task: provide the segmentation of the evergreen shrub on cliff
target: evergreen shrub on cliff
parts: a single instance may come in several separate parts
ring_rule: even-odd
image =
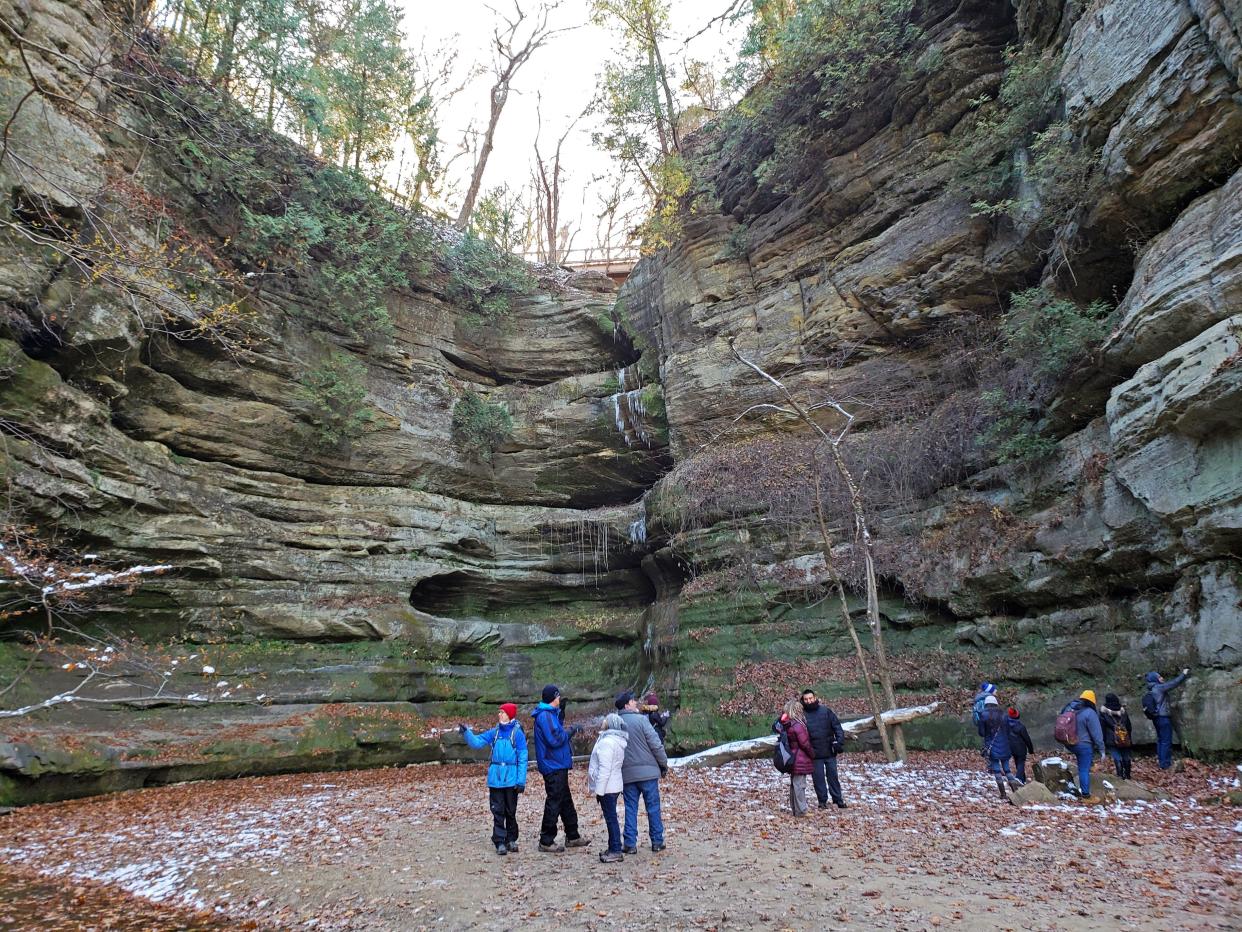
[[[468,391],[453,406],[451,432],[454,441],[462,452],[486,462],[491,463],[498,448],[513,435],[513,420],[507,409],[502,405],[488,402],[474,392]]]
[[[307,372],[301,380],[300,396],[307,402],[311,439],[318,445],[324,447],[336,447],[344,445],[360,436],[374,417],[374,412],[365,404],[367,393],[363,381],[365,367],[359,360],[343,353],[333,352],[323,363]]]
[[[1063,378],[1105,338],[1110,307],[1100,300],[1083,306],[1038,287],[1013,294],[999,331],[1005,364],[1000,385],[983,391],[981,397],[991,421],[981,435],[981,443],[999,463],[1035,461],[1054,452],[1057,443],[1045,434],[1041,421],[1044,407]]]
[[[1064,224],[1079,208],[1093,201],[1097,188],[1097,152],[1078,139],[1069,123],[1054,119],[1061,102],[1061,90],[1056,81],[1061,62],[1060,58],[1035,47],[1012,47],[1006,51],[1006,67],[995,99],[985,95],[971,102],[977,110],[963,122],[950,151],[952,174],[951,188],[970,197],[976,214],[1007,217],[1032,223],[1036,228],[1054,230]]]

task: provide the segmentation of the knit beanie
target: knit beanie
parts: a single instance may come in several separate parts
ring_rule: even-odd
[[[980,685],[980,692],[986,694],[994,694],[996,691],[996,685],[989,682],[985,681]]]
[[[999,706],[998,701],[994,695],[989,694],[984,700],[984,706]]]
[[[510,702],[499,705],[499,710],[505,712],[505,713],[511,721],[516,719],[518,710],[516,704]]]
[[[644,696],[643,702],[648,705],[655,706],[659,705],[657,694],[651,692]]]
[[[551,704],[560,694],[559,687],[553,684],[548,684],[543,688],[541,696],[544,703]]]
[[[631,691],[627,690],[616,695],[615,704],[616,709],[621,710],[625,708],[634,698],[634,695]]]
[[[1120,698],[1116,694],[1110,693],[1105,695],[1105,707],[1109,709],[1117,711],[1121,710],[1122,706]]]
[[[1010,718],[1015,719],[1019,719],[1020,715],[1019,711],[1013,707],[1008,708],[1008,714]]]

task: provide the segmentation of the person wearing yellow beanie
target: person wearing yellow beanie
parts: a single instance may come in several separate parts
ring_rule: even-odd
[[[1074,712],[1074,740],[1072,744],[1066,741],[1066,746],[1074,753],[1077,763],[1079,795],[1084,798],[1090,796],[1090,772],[1095,756],[1103,757],[1105,752],[1103,733],[1099,716],[1096,709],[1095,694],[1093,690],[1086,689],[1063,709],[1061,713]]]

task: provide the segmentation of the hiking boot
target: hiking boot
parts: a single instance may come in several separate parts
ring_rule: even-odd
[[[817,804],[819,809],[828,809],[828,801],[821,801]]]
[[[624,854],[621,852],[616,852],[607,851],[599,853],[599,860],[603,863],[616,863],[624,861]]]
[[[1004,780],[999,776],[995,776],[995,783],[997,785],[1000,799],[1004,801],[1008,801],[1007,788]]]
[[[565,843],[565,848],[570,848],[585,847],[590,845],[591,841],[581,837],[571,839],[567,839]]]
[[[624,854],[636,854],[638,849],[634,846],[624,846],[622,850]]]
[[[847,804],[843,801],[835,803],[838,809],[843,809],[848,808]]]
[[[652,853],[657,853],[665,850],[666,844],[662,842],[658,843],[652,843],[651,847]]]
[[[508,851],[511,853],[518,853],[519,847],[517,842],[508,842],[507,845]]]
[[[1015,790],[1020,788],[1024,785],[1023,782],[1014,777],[1006,777],[1010,788]]]
[[[508,855],[508,849],[505,844],[499,844],[495,846],[497,855]]]
[[[541,842],[538,846],[538,850],[542,852],[558,853],[566,851],[563,845],[553,842],[552,844],[545,844]]]

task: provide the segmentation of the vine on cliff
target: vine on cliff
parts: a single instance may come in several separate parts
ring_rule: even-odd
[[[476,457],[484,462],[491,463],[499,447],[511,438],[513,431],[513,420],[507,409],[502,405],[488,402],[474,392],[468,391],[454,404],[452,416],[452,436],[455,442],[464,453]]]

